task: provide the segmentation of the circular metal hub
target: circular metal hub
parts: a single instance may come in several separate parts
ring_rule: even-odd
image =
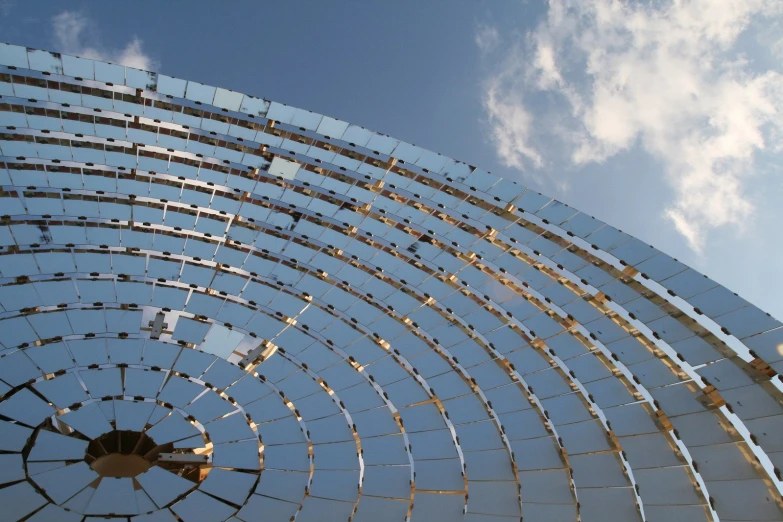
[[[148,470],[153,464],[140,455],[133,454],[111,453],[98,458],[90,466],[94,471],[103,477],[134,477]]]

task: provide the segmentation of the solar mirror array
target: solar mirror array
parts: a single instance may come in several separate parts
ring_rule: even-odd
[[[169,522],[256,521],[552,521],[781,521],[783,327],[781,323],[705,276],[639,240],[551,198],[462,162],[339,120],[229,90],[108,63],[0,43],[0,520]]]

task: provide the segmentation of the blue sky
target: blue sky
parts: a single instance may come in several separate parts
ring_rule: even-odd
[[[363,1],[274,3],[194,1],[82,2],[0,0],[0,41],[151,68],[172,75],[253,94],[350,121],[485,168],[557,198],[634,235],[697,268],[779,318],[783,317],[781,262],[783,255],[783,178],[780,164],[783,142],[783,3],[779,0],[660,0],[640,2],[613,0],[367,2]]]

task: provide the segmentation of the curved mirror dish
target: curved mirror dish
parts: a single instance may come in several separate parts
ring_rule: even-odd
[[[552,521],[781,520],[783,327],[780,322],[711,280],[647,244],[547,196],[469,165],[342,121],[248,95],[141,70],[0,43],[0,520],[118,520],[139,522],[268,521]]]

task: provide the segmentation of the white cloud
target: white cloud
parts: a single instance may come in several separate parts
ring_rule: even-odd
[[[513,64],[508,63],[503,72],[487,82],[483,103],[491,129],[491,138],[503,163],[508,166],[521,169],[529,162],[538,167],[543,166],[543,158],[531,144],[533,129],[533,118],[524,105],[523,93],[524,89],[519,77],[519,63]]]
[[[101,44],[95,32],[90,29],[96,24],[81,13],[72,11],[64,11],[52,18],[53,35],[58,50],[66,54],[71,54],[87,58],[115,63],[146,70],[155,70],[160,66],[147,54],[143,52],[141,40],[134,36],[132,40],[121,49],[113,49],[105,47]]]
[[[662,0],[640,3],[623,0],[550,0],[547,17],[498,63],[496,72],[485,82],[484,102],[491,130],[490,137],[503,163],[512,167],[539,166],[552,160],[536,145],[544,133],[564,144],[574,165],[604,161],[637,145],[664,164],[668,181],[677,196],[664,213],[696,252],[701,249],[709,229],[726,225],[743,226],[755,208],[744,192],[743,183],[752,173],[755,153],[765,149],[780,150],[779,138],[783,129],[783,76],[778,70],[756,70],[739,50],[738,39],[744,33],[779,24],[783,14],[783,0]],[[524,104],[533,95],[550,100],[544,106]]]

